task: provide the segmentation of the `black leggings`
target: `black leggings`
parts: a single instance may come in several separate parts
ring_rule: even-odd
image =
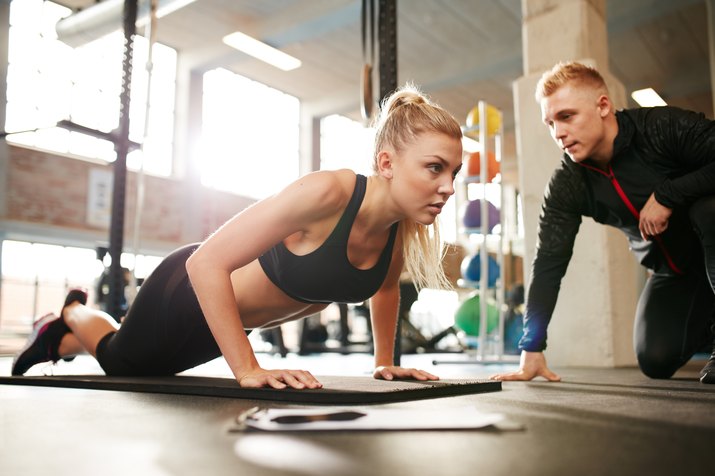
[[[107,375],[141,376],[172,375],[219,357],[221,353],[206,322],[188,278],[185,266],[187,259],[199,245],[193,244],[181,248],[168,255],[143,283],[119,330],[111,333],[101,339],[97,347],[97,360]]]
[[[701,241],[704,259],[687,274],[680,276],[654,274],[648,280],[639,301],[636,313],[634,333],[634,345],[639,365],[644,374],[653,378],[669,378],[696,353],[712,345],[715,331],[715,260],[715,196],[700,198],[691,206],[689,212],[690,220]]]

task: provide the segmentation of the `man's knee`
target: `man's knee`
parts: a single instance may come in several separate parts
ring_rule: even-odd
[[[637,358],[640,369],[647,376],[656,379],[669,379],[682,365],[681,359],[677,356],[669,355],[668,353],[644,349],[637,352]]]

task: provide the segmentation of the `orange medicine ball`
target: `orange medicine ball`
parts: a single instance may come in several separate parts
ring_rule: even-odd
[[[481,163],[480,152],[473,152],[465,160],[465,172],[468,177],[476,177],[480,175],[481,167]],[[488,183],[492,181],[500,171],[500,165],[496,158],[495,154],[490,150],[487,155],[487,160],[488,164],[487,171],[487,177]]]

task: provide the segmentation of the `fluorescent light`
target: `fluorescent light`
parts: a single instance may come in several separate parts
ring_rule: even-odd
[[[658,94],[654,89],[650,88],[633,91],[631,96],[640,106],[645,107],[666,106],[667,104]]]
[[[293,70],[301,66],[301,61],[287,54],[251,37],[240,32],[235,32],[224,37],[222,42],[236,49],[274,66],[285,71]]]

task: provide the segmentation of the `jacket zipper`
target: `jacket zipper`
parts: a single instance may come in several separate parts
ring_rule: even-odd
[[[622,201],[638,222],[640,219],[640,213],[633,205],[620,185],[613,171],[610,162],[608,165],[608,174],[599,169],[585,164],[580,163],[579,165],[595,171],[604,175],[608,178]],[[658,245],[662,252],[670,269],[677,274],[682,275],[683,271],[679,269],[672,259],[671,256],[661,238],[659,234],[652,237]]]

